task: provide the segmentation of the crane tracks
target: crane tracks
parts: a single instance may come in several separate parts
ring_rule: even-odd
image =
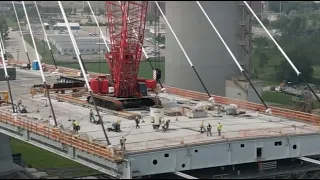
[[[94,106],[90,104],[85,100],[80,100],[82,99],[72,97],[68,95],[58,95],[54,94],[56,95],[52,95],[52,99],[53,98],[59,101],[68,102],[68,103],[84,107],[93,109],[94,107]],[[120,110],[122,111],[116,111],[100,107],[97,108],[100,110],[100,111],[110,115],[113,115],[131,120],[135,119],[135,117],[137,117],[141,118],[141,115],[137,113],[128,111]]]

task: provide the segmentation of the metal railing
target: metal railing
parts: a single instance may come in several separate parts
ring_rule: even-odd
[[[89,153],[95,155],[102,157],[114,162],[121,161],[122,158],[121,155],[115,152],[115,149],[107,147],[107,145],[103,145],[92,142],[89,140],[82,137],[75,136],[73,133],[65,132],[57,128],[51,127],[43,123],[38,123],[28,119],[13,115],[9,112],[6,112],[0,109],[0,122],[11,125],[16,127],[20,130],[27,130],[30,132],[47,138],[58,142],[78,149]]]

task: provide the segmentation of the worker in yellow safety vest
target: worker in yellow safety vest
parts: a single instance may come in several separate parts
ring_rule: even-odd
[[[75,133],[78,133],[79,129],[80,129],[79,122],[75,120],[73,120],[73,129]]]
[[[219,122],[217,127],[218,135],[218,136],[222,136],[221,135],[222,126],[220,122]]]

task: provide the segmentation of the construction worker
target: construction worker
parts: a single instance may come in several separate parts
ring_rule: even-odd
[[[218,136],[222,136],[221,135],[222,126],[220,122],[219,122],[217,127],[218,135]]]
[[[125,149],[125,142],[126,140],[124,136],[122,136],[122,138],[120,140],[121,150],[124,151]]]
[[[163,134],[166,130],[166,125],[164,124],[162,124],[162,132]]]
[[[169,128],[170,119],[166,121],[165,124],[166,132]]]
[[[207,136],[209,136],[209,133],[211,137],[212,135],[212,131],[211,133],[212,126],[210,124],[210,122],[207,126]]]
[[[79,133],[78,132],[80,128],[78,121],[74,120],[73,121],[73,129],[75,133]]]
[[[94,114],[92,110],[91,109],[89,114],[90,118],[90,122],[95,123],[95,119]]]
[[[200,124],[200,133],[203,133],[204,131],[203,132],[204,128],[204,121],[202,120]]]
[[[138,116],[135,117],[136,129],[141,127],[139,125],[140,121],[139,118],[138,117]]]
[[[19,99],[17,103],[17,104],[19,107],[22,103],[21,99]]]

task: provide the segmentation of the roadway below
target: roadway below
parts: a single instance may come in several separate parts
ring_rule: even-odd
[[[5,41],[5,46],[6,52],[10,53],[13,57],[14,59],[18,60],[23,61],[26,63],[28,63],[28,59],[23,45],[21,36],[19,31],[12,31],[12,30],[11,26],[9,29],[9,33],[8,37],[9,39]],[[34,48],[25,41],[26,46],[29,56],[31,63],[33,60],[37,60],[36,55]],[[21,52],[19,52],[17,54],[17,50]],[[41,60],[42,58],[39,54],[40,58]]]

